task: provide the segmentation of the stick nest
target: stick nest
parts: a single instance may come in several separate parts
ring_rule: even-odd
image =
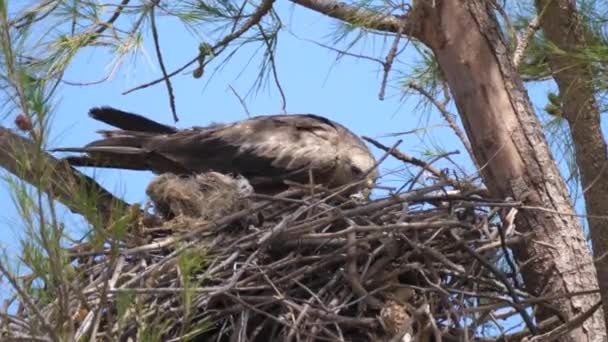
[[[435,184],[368,201],[341,198],[336,194],[321,190],[302,189],[271,197],[253,195],[246,181],[213,173],[185,179],[170,175],[157,177],[148,188],[153,210],[144,215],[135,215],[127,224],[127,233],[121,238],[107,238],[100,248],[89,242],[70,248],[70,255],[74,269],[67,304],[60,300],[38,305],[41,317],[23,314],[24,310],[1,320],[4,337],[30,336],[32,323],[43,317],[48,325],[69,333],[77,340],[93,336],[102,341],[420,341],[461,340],[475,336],[500,336],[499,321],[514,316],[523,324],[511,338],[520,339],[527,335],[531,324],[524,309],[532,297],[521,289],[513,262],[508,258],[507,246],[522,239],[508,222],[502,223],[498,216],[513,217],[512,205],[464,193],[453,182],[449,185]],[[37,338],[49,339],[50,334],[41,332]]]

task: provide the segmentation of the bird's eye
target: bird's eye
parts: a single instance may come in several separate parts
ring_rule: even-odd
[[[364,172],[361,169],[356,166],[351,166],[351,171],[355,176],[359,176]]]

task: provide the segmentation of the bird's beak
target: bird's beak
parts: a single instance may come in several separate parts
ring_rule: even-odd
[[[369,199],[371,192],[373,189],[375,185],[375,180],[367,178],[364,184],[364,186],[361,190],[361,193],[365,199]]]

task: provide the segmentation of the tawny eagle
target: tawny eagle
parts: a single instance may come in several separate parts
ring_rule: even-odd
[[[211,171],[241,175],[246,178],[258,193],[275,193],[286,189],[285,180],[306,184],[312,179],[317,184],[332,188],[361,181],[357,187],[353,187],[351,193],[372,185],[378,174],[374,167],[375,159],[361,139],[345,127],[324,117],[308,114],[258,116],[229,124],[217,124],[206,127],[195,127],[187,129],[179,129],[153,121],[142,116],[108,107],[90,109],[89,116],[119,129],[100,131],[104,138],[92,142],[81,148],[59,148],[54,151],[86,153],[78,156],[70,156],[65,159],[73,166],[88,166],[152,171],[157,174],[168,173],[188,175]]]

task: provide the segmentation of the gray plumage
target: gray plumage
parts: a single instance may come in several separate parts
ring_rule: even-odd
[[[374,158],[363,141],[342,125],[319,116],[306,114],[259,116],[229,124],[224,124],[179,130],[173,127],[161,124],[141,116],[107,107],[90,110],[91,117],[119,128],[119,130],[100,131],[105,137],[80,148],[61,148],[54,151],[78,152],[87,154],[65,158],[74,166],[106,167],[139,170],[150,170],[158,174],[169,172],[184,175],[212,171],[228,174],[237,174],[246,177],[257,192],[275,193],[286,189],[284,180],[307,184],[311,169],[315,183],[331,188],[340,186],[366,178],[368,187],[377,177]]]
[[[217,172],[207,172],[185,177],[181,177],[171,173],[165,173],[154,178],[146,188],[146,192],[154,206],[156,213],[166,219],[170,219],[181,216],[211,220],[222,218],[230,214],[248,207],[247,196],[254,192],[247,180],[241,177],[234,178]]]

